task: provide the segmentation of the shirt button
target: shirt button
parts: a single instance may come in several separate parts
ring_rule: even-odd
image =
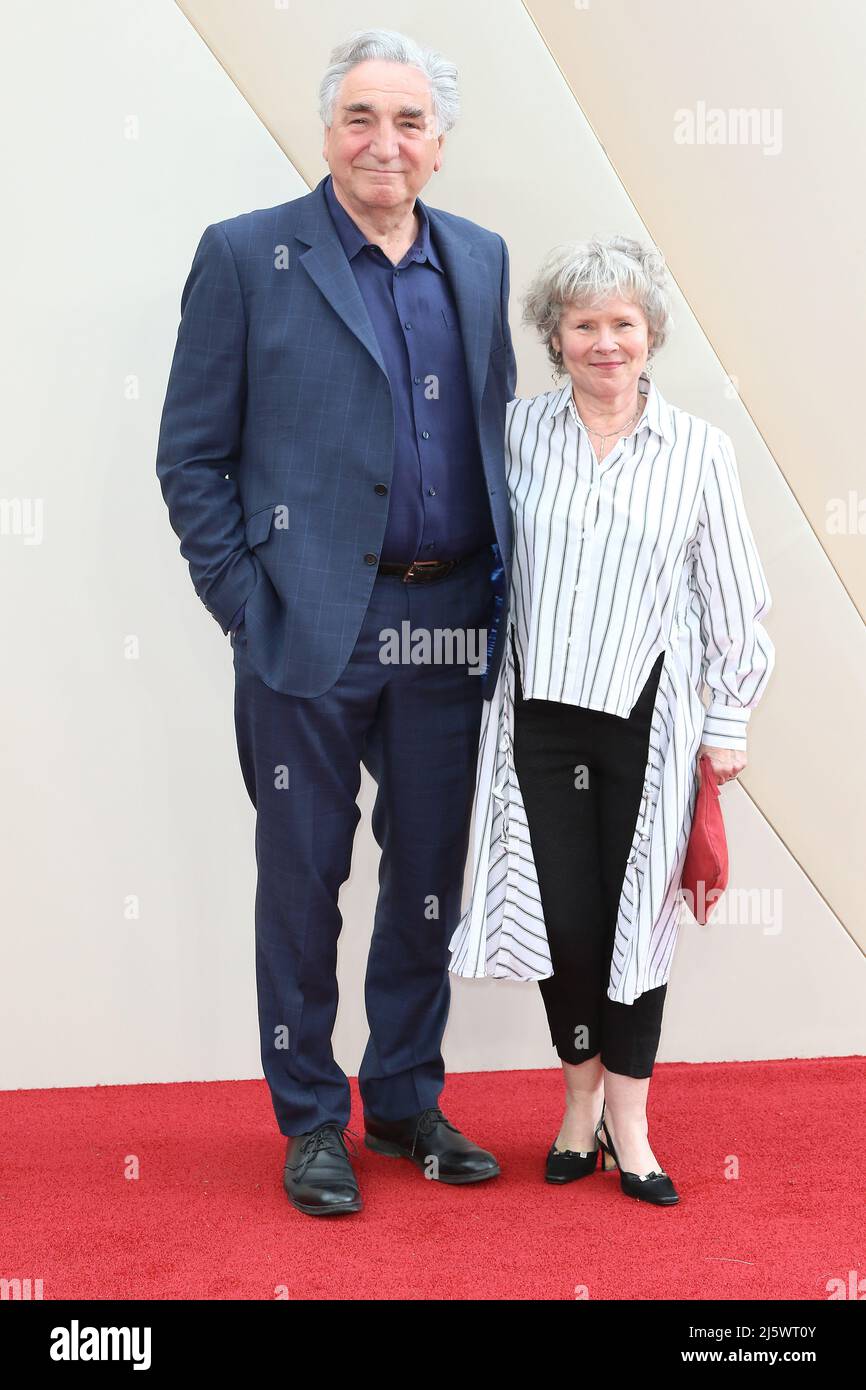
[[[426,440],[430,438],[429,432],[425,429],[422,433],[421,437]]]
[[[421,377],[416,375],[417,376],[414,376],[413,380],[415,384],[420,384],[421,382]]]
[[[364,558],[365,562],[369,565],[377,564],[378,556],[374,553],[365,553]]]
[[[404,326],[406,330],[411,330],[412,326],[411,322],[407,321],[408,322],[405,322]]]
[[[435,487],[429,487],[428,490],[428,495],[432,497],[436,495],[436,491]]]
[[[374,489],[375,493],[379,495],[383,495],[387,494],[388,490],[387,485],[380,483],[375,485]]]

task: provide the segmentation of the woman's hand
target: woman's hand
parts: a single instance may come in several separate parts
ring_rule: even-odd
[[[698,785],[701,785],[701,765],[700,760],[703,755],[709,756],[713,772],[719,784],[735,779],[747,763],[746,753],[740,750],[725,749],[702,744],[699,750],[697,766],[698,772]]]

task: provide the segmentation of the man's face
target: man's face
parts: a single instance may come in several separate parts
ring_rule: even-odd
[[[343,80],[334,109],[332,126],[325,128],[323,155],[328,163],[334,183],[350,203],[374,209],[410,207],[431,176],[441,167],[444,136],[436,137],[430,83],[415,67],[373,59],[352,68]]]

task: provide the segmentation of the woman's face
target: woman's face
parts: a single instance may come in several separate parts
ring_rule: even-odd
[[[602,404],[631,394],[646,363],[652,340],[644,314],[637,304],[619,299],[609,299],[591,308],[569,305],[563,311],[558,331],[552,335],[552,344],[562,353],[564,369],[568,372],[578,393],[595,397]]]

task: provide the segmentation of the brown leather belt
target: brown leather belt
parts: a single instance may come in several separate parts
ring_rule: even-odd
[[[404,583],[426,583],[443,577],[472,556],[443,560],[414,561],[408,565],[396,562],[379,562],[377,573],[387,575],[399,575]]]

